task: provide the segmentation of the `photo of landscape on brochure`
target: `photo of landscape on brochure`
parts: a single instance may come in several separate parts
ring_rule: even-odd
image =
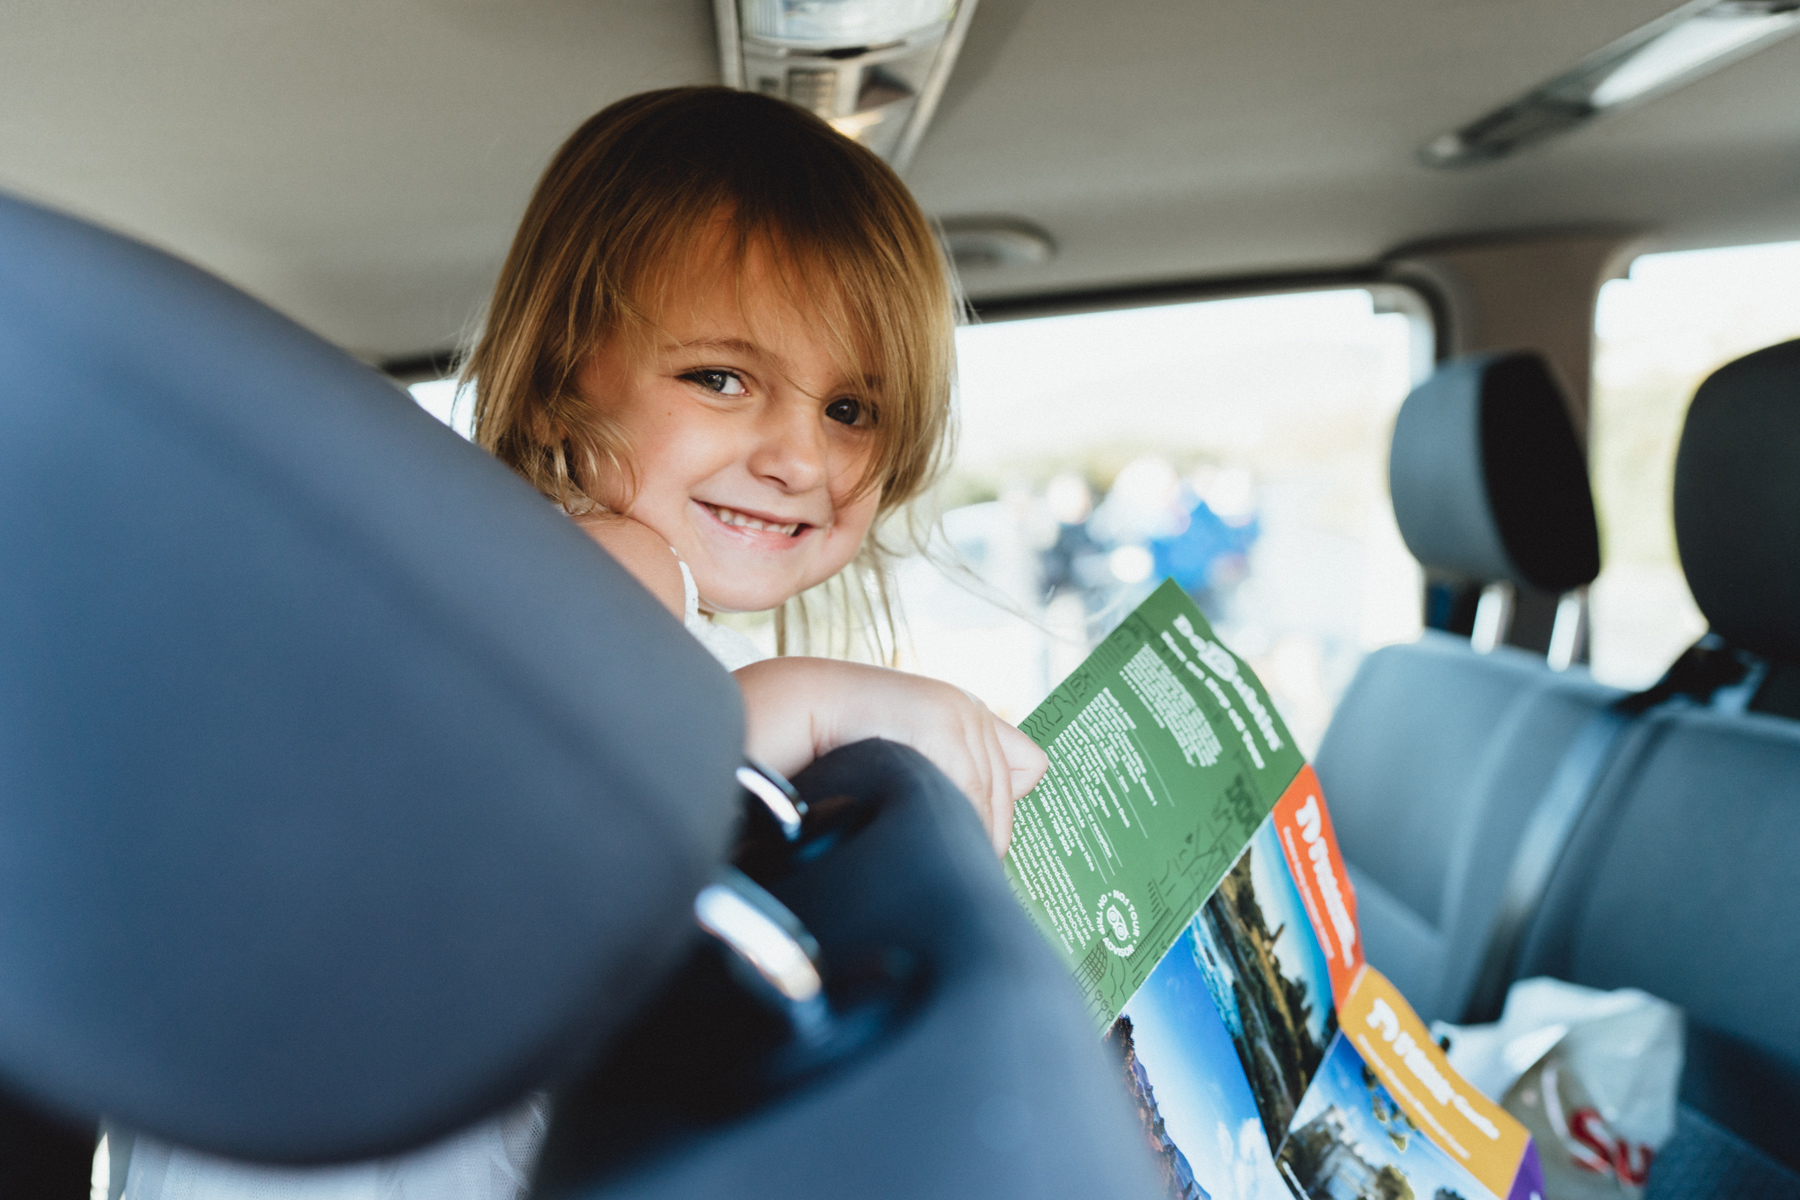
[[[1290,1195],[1278,1171],[1256,1101],[1239,1065],[1239,1053],[1214,1001],[1194,923],[1189,924],[1109,1030],[1105,1039],[1121,1053],[1128,1087],[1138,1106],[1140,1121],[1158,1155],[1170,1197],[1186,1200],[1221,1196],[1281,1200]]]
[[[1333,1046],[1299,1110],[1280,1153],[1280,1165],[1309,1196],[1416,1197],[1420,1200],[1450,1200],[1485,1195],[1485,1187],[1421,1132],[1381,1083],[1348,1040],[1340,1038]]]
[[[1223,1016],[1266,1127],[1271,1130],[1270,1147],[1277,1146],[1338,1029],[1328,968],[1270,822],[1266,821],[1192,924],[1198,942],[1199,958],[1215,1003]]]
[[[1118,1066],[1171,1200],[1351,1200],[1534,1200],[1542,1189],[1535,1151],[1522,1127],[1456,1076],[1397,990],[1362,960],[1353,894],[1318,783],[1250,668],[1218,642],[1190,597],[1166,581],[1020,726],[1046,750],[1052,763],[1043,781],[1019,806],[1007,869],[1017,896],[1065,959]]]

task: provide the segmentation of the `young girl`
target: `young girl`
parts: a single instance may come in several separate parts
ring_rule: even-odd
[[[762,661],[744,637],[707,619],[713,613],[776,609],[849,568],[878,573],[882,562],[870,528],[914,499],[932,480],[948,439],[955,300],[934,236],[903,184],[878,158],[810,114],[779,101],[723,88],[686,88],[643,94],[613,105],[585,123],[556,154],[534,194],[498,282],[484,332],[464,371],[476,389],[476,438],[572,515],[734,671],[745,696],[748,754],[786,773],[846,742],[877,735],[914,745],[964,789],[1002,852],[1009,838],[1013,803],[1045,770],[1043,752],[973,698],[949,685],[880,668],[810,657]]]
[[[916,497],[931,481],[948,437],[954,297],[933,236],[906,188],[877,158],[811,115],[772,99],[712,87],[647,93],[617,103],[586,122],[557,153],[536,190],[498,281],[484,331],[463,373],[476,387],[476,438],[567,511],[734,672],[745,697],[747,753],[788,774],[835,746],[878,735],[922,751],[967,793],[1001,853],[1009,838],[1013,804],[1046,769],[1039,748],[958,688],[896,671],[820,658],[770,658],[707,614],[775,609],[845,571],[880,572],[881,556],[870,529]],[[512,1200],[524,1189],[544,1130],[545,1104],[537,1097],[506,1115],[402,1158],[338,1168],[293,1170],[243,1166],[138,1139],[123,1200],[238,1200],[277,1195],[309,1200]]]

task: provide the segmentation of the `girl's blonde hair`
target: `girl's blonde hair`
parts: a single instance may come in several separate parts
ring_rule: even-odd
[[[949,454],[953,333],[960,306],[936,237],[908,190],[887,164],[810,113],[771,98],[715,86],[646,92],[615,103],[585,122],[557,151],[531,199],[497,282],[484,327],[462,368],[463,381],[475,384],[475,439],[574,515],[598,507],[586,489],[609,471],[634,481],[633,457],[615,422],[576,393],[576,377],[588,355],[611,338],[646,339],[673,283],[720,221],[740,275],[753,249],[767,254],[784,297],[815,317],[846,376],[871,380],[875,448],[861,486],[879,489],[876,530],[933,483]],[[879,538],[873,534],[837,588],[848,616],[861,609],[884,657],[892,657],[894,626]],[[777,613],[778,648],[785,652],[791,631],[807,638],[808,606],[801,600]]]

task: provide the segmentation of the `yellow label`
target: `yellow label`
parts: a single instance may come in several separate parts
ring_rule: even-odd
[[[1507,1197],[1530,1139],[1527,1131],[1509,1114],[1470,1085],[1453,1070],[1423,1024],[1393,985],[1375,969],[1364,965],[1339,1009],[1340,1028],[1404,1112],[1496,1196]]]

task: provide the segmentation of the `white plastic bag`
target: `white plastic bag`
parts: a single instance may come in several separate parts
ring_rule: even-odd
[[[1547,978],[1518,981],[1510,989],[1498,1024],[1459,1027],[1436,1022],[1432,1036],[1449,1038],[1448,1059],[1457,1072],[1524,1122],[1538,1145],[1548,1200],[1636,1200],[1641,1194],[1654,1154],[1674,1131],[1684,1042],[1680,1009],[1635,988],[1604,992]]]

